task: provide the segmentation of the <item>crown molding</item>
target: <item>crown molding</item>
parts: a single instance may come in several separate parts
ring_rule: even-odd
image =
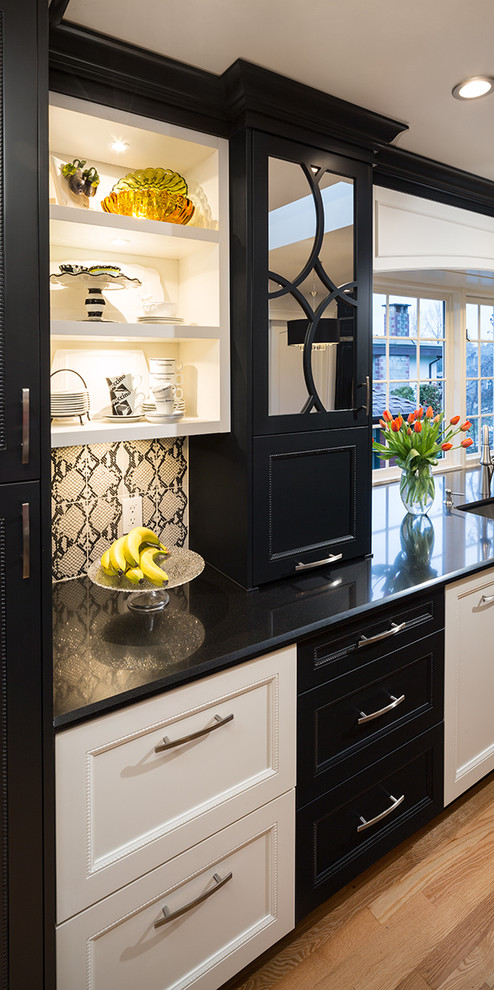
[[[57,91],[139,112],[224,136],[229,136],[241,127],[253,126],[299,140],[315,141],[322,148],[339,141],[360,157],[371,160],[375,150],[389,143],[406,125],[352,104],[241,59],[219,76],[64,21],[52,28],[50,35],[50,87]]]
[[[396,189],[401,191],[447,203],[488,215],[494,216],[494,181],[479,176],[393,146],[378,150],[376,156],[373,176],[375,184]]]
[[[64,22],[50,31],[49,65],[50,69],[50,89],[97,102],[223,136],[227,136],[229,128],[224,107],[223,88],[221,78],[210,73],[69,23]]]
[[[388,144],[400,133],[407,129],[407,125],[350,103],[239,58],[223,75],[226,105],[232,133],[246,126],[258,127],[285,136],[300,139],[300,135],[309,132],[315,136],[318,144],[324,146],[330,141],[337,140],[373,154],[379,148]]]

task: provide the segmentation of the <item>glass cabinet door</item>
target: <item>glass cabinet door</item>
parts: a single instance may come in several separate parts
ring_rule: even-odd
[[[256,259],[255,370],[262,389],[255,404],[258,432],[276,432],[288,429],[308,429],[367,422],[369,397],[370,227],[370,186],[367,166],[286,142],[259,137],[257,149],[257,174],[264,177],[267,224],[260,217],[261,203],[257,196],[263,182],[255,182],[259,230],[264,236],[264,248]]]

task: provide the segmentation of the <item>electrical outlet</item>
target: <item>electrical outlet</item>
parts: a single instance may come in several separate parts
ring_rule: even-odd
[[[137,526],[142,526],[142,496],[133,496],[122,499],[122,525],[123,535],[127,534],[130,530]]]

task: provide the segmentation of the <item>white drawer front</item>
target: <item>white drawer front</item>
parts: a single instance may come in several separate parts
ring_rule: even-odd
[[[57,780],[57,824],[58,918],[59,922],[174,856],[295,785],[296,648],[289,648],[209,677],[64,732],[56,738]],[[222,719],[234,716],[210,732],[159,753],[155,751],[165,737],[173,742],[217,724],[215,715]]]
[[[57,990],[182,990],[193,985],[196,990],[214,990],[290,930],[294,924],[294,791],[290,791],[176,858],[59,926],[57,933]],[[222,880],[231,873],[232,877],[209,897],[176,919],[155,929],[154,924],[163,918],[163,905],[173,914],[216,886],[214,873]]]

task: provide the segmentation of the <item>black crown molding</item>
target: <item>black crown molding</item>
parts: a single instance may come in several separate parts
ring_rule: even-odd
[[[373,176],[375,184],[400,190],[400,191],[467,209],[487,215],[494,216],[494,181],[479,176],[401,149],[396,147],[389,147],[379,150],[376,156]]]
[[[69,0],[50,0],[49,5],[49,21],[50,27],[54,27],[60,24],[68,5]]]
[[[232,133],[244,127],[255,127],[284,136],[300,140],[301,135],[311,133],[318,146],[326,146],[328,141],[336,140],[373,154],[377,149],[388,144],[400,133],[407,129],[407,125],[384,116],[357,106],[269,70],[239,58],[223,75],[227,111]]]
[[[229,136],[241,127],[252,126],[299,140],[315,140],[320,148],[339,140],[353,148],[353,153],[370,160],[375,150],[389,143],[406,125],[334,97],[241,59],[219,76],[64,21],[52,27],[50,35],[50,87],[57,91],[143,113],[223,136]],[[64,0],[51,0],[56,6]]]
[[[55,91],[200,130],[222,136],[228,136],[229,128],[224,107],[223,88],[221,78],[210,73],[69,23],[63,22],[50,31],[49,65],[50,69],[50,88]]]

